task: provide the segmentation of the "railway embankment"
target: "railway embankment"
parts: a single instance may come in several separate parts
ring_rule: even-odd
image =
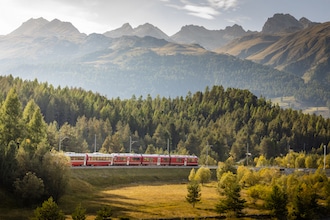
[[[94,168],[96,169],[87,168],[71,169],[72,176],[72,180],[78,180],[87,182],[87,183],[97,187],[106,187],[120,185],[146,183],[155,183],[159,182],[166,183],[186,183],[190,172],[193,167],[189,168],[185,167],[178,167],[172,168],[164,167],[152,168],[154,167],[146,168],[135,167],[125,168],[120,167],[116,168]],[[216,178],[215,170],[211,170],[213,178]],[[198,167],[193,168],[198,170]]]

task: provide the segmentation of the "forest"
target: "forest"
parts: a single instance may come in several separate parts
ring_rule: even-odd
[[[193,154],[198,156],[200,164],[216,164],[230,159],[235,164],[245,165],[319,168],[323,166],[321,159],[324,151],[329,152],[330,120],[321,116],[304,114],[300,111],[289,109],[283,109],[262,97],[258,97],[249,91],[232,88],[225,89],[221,86],[206,87],[203,92],[189,93],[184,97],[167,98],[158,96],[137,97],[133,96],[129,99],[109,98],[80,88],[55,88],[47,83],[40,83],[36,80],[28,81],[8,76],[0,78],[1,91],[0,102],[0,188],[15,194],[22,204],[28,206],[45,200],[51,197],[56,201],[65,194],[65,188],[70,178],[69,160],[63,156],[63,152],[128,152],[143,153],[176,154]],[[328,155],[325,169],[329,167],[330,158]]]
[[[47,128],[47,140],[52,149],[77,152],[91,152],[95,151],[110,152],[128,152],[131,146],[132,151],[137,153],[152,152],[164,153],[170,150],[170,152],[195,154],[203,159],[207,150],[210,157],[217,161],[225,161],[230,155],[237,161],[245,158],[247,147],[253,158],[263,155],[268,159],[287,154],[290,151],[322,154],[324,145],[328,146],[330,139],[330,120],[321,116],[304,114],[300,111],[289,109],[283,109],[262,97],[257,97],[249,91],[232,88],[225,89],[221,86],[206,87],[204,92],[189,93],[184,97],[167,98],[157,96],[137,97],[133,96],[129,99],[122,100],[118,98],[109,99],[105,96],[78,88],[59,87],[55,88],[47,83],[40,83],[36,80],[32,81],[26,81],[10,76],[0,78],[0,84],[3,89],[0,99],[3,103],[11,87],[15,88],[23,109],[27,107],[31,101],[39,107]]]

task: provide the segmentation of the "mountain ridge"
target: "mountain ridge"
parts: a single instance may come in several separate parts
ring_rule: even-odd
[[[309,25],[301,30],[300,30],[282,35],[278,34],[273,35],[269,34],[260,33],[253,35],[236,39],[230,43],[223,47],[218,49],[217,52],[230,54],[241,58],[249,60],[276,68],[280,70],[291,72],[302,78],[307,82],[312,80],[316,80],[322,83],[326,82],[330,83],[328,75],[330,74],[326,69],[330,68],[329,62],[330,52],[330,22],[325,22],[325,23]],[[320,67],[326,72],[321,73]]]
[[[219,85],[230,87],[248,89],[257,95],[262,95],[268,98],[283,96],[300,96],[300,100],[306,100],[314,105],[323,105],[329,100],[326,95],[329,90],[327,86],[308,85],[303,83],[302,76],[276,70],[271,65],[265,66],[236,58],[237,54],[220,54],[208,48],[213,47],[198,42],[180,43],[170,40],[149,36],[147,32],[158,33],[159,29],[149,23],[133,28],[127,23],[117,30],[110,33],[117,36],[113,38],[102,34],[84,35],[69,22],[62,22],[57,19],[50,21],[40,18],[38,19],[30,19],[9,35],[0,37],[0,67],[3,74],[11,74],[27,79],[37,78],[42,81],[48,81],[52,84],[74,86],[85,88],[111,96],[128,97],[133,94],[146,96],[147,94],[169,96],[185,95],[189,91],[193,92],[203,90],[206,86]],[[243,43],[247,43],[253,47],[245,51],[246,57],[259,51],[277,42],[285,36],[296,33],[284,33],[273,35],[246,31],[238,25],[227,27],[223,30],[210,31],[203,27],[192,25],[182,27],[182,30],[194,31],[202,39],[208,42],[203,36],[208,35],[208,39],[218,39],[218,43],[225,39],[229,41],[234,38],[233,42],[238,39]],[[303,31],[318,25],[311,24],[308,19],[301,19],[305,24]],[[262,45],[254,45],[258,40],[256,36],[260,38]],[[140,37],[131,34],[139,29]],[[308,97],[304,97],[308,90],[310,91]],[[318,93],[324,96],[316,97]],[[126,34],[121,36],[126,30]]]

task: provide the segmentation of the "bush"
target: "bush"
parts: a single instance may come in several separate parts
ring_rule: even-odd
[[[33,204],[39,202],[44,193],[44,184],[42,179],[38,178],[35,174],[36,173],[28,172],[23,178],[22,180],[18,179],[14,182],[15,193],[20,197],[21,197],[24,203],[27,204]]]

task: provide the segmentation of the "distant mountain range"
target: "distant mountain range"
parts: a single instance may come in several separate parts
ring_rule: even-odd
[[[51,21],[41,18],[28,20],[10,34],[0,37],[0,72],[6,75],[10,74],[27,79],[32,79],[36,78],[40,81],[47,81],[55,85],[80,87],[101,93],[111,97],[129,98],[133,95],[171,96],[173,97],[185,95],[189,92],[202,91],[208,86],[221,84],[225,87],[233,87],[252,90],[256,95],[262,95],[267,98],[290,96],[294,96],[304,105],[310,105],[319,106],[330,105],[330,92],[329,88],[330,80],[329,66],[330,38],[329,23],[314,23],[305,18],[298,20],[288,14],[277,14],[267,20],[261,32],[245,31],[240,25],[234,25],[223,30],[208,30],[203,27],[192,25],[182,27],[180,31],[172,36],[168,36],[158,28],[149,23],[133,28],[128,23],[117,29],[100,34],[83,34],[69,22],[63,22],[57,19]]]

